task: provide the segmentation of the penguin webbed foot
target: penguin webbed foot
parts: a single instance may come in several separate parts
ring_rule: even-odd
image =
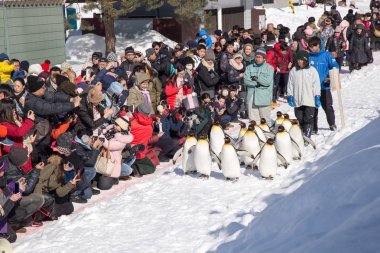
[[[266,177],[262,176],[263,179],[268,180],[273,180],[273,176],[270,176]]]
[[[200,179],[207,180],[209,179],[209,176],[204,174],[200,174],[199,177]]]
[[[237,177],[233,178],[226,178],[226,181],[229,181],[233,183],[235,183],[240,179]]]

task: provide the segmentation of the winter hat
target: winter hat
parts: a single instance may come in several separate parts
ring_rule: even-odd
[[[43,71],[37,76],[39,77],[46,81],[49,76],[49,72]]]
[[[314,23],[316,21],[314,17],[309,17],[308,20],[309,23]]]
[[[210,60],[215,61],[215,55],[212,49],[208,49],[207,48],[206,53],[204,57],[204,60]]]
[[[309,53],[306,51],[302,50],[298,52],[296,56],[296,60],[299,61],[297,60],[302,60],[306,62],[310,61],[309,60]]]
[[[108,62],[107,58],[103,58],[105,57],[101,58],[100,57],[99,62]]]
[[[0,62],[2,62],[6,60],[9,60],[9,58],[7,54],[3,53],[1,53],[0,56]]]
[[[114,94],[118,96],[122,93],[123,89],[123,85],[121,83],[117,82],[112,82],[110,86],[107,90],[107,92]]]
[[[249,43],[246,43],[243,48],[243,50],[244,52],[245,48],[250,47],[253,51],[253,45]]]
[[[130,46],[125,49],[125,53],[126,55],[129,54],[135,54],[135,51],[133,47],[131,46]]]
[[[28,73],[30,75],[34,75],[38,76],[42,71],[43,73],[43,70],[40,64],[33,64],[29,66]]]
[[[145,116],[149,116],[151,111],[151,109],[148,104],[144,103],[143,103],[139,105],[138,105],[137,109],[139,113],[145,115]]]
[[[197,46],[196,42],[194,40],[190,40],[186,43],[189,49],[196,48]]]
[[[243,57],[240,53],[236,53],[233,55],[233,59],[239,58],[243,58]]]
[[[13,144],[13,142],[6,138],[7,136],[7,128],[5,126],[1,125],[0,126],[0,144],[7,146],[12,146]]]
[[[60,86],[63,82],[68,81],[69,81],[69,78],[65,76],[61,75],[57,75],[56,78],[56,82],[57,86]]]
[[[166,57],[170,56],[169,49],[167,48],[161,48],[159,51],[159,55],[162,57]]]
[[[222,31],[220,30],[216,30],[215,29],[214,34],[220,37],[222,36]]]
[[[146,58],[148,58],[154,54],[155,54],[155,52],[153,48],[148,48],[146,51]]]
[[[73,165],[75,170],[80,170],[84,167],[84,163],[83,160],[77,153],[73,152],[71,154],[63,159],[63,163],[66,164],[69,162]]]
[[[145,73],[143,73],[139,72],[135,74],[136,78],[136,84],[138,85],[144,82],[145,81],[150,81],[150,77]]]
[[[66,155],[72,154],[71,153],[71,148],[72,144],[73,136],[70,132],[66,132],[59,135],[56,141],[56,147],[58,151]]]
[[[89,102],[93,104],[97,104],[101,102],[104,98],[104,96],[102,92],[98,89],[96,88],[92,88],[88,93],[88,98]]]
[[[50,70],[50,64],[51,64],[50,60],[46,59],[41,65],[41,66],[43,70],[44,71],[49,72]]]
[[[258,48],[255,53],[257,55],[259,55],[262,56],[265,60],[266,56],[266,52],[265,48]]]
[[[314,31],[313,30],[310,26],[306,26],[308,27],[304,30],[305,35],[309,36],[313,36],[312,35]]]
[[[95,52],[92,54],[92,58],[96,57],[100,59],[101,57],[102,59],[102,53],[100,52]]]
[[[75,84],[70,82],[70,80],[69,82],[68,80],[63,82],[58,86],[58,90],[60,90],[67,94],[68,95],[72,97],[74,97],[78,95],[75,93],[76,89],[77,88]]]
[[[42,88],[43,87],[45,83],[43,79],[39,78],[38,76],[32,75],[27,77],[27,82],[28,90],[31,92],[35,92]]]
[[[110,61],[117,62],[117,56],[114,52],[110,52],[107,57],[107,60]]]
[[[14,166],[19,167],[25,165],[28,160],[28,154],[27,150],[21,147],[16,146],[12,146],[8,154],[8,159]]]
[[[20,69],[24,70],[24,71],[28,72],[29,68],[30,65],[28,61],[21,61],[20,65]]]
[[[129,129],[129,121],[128,116],[124,116],[117,118],[115,121],[115,123],[119,126],[120,126],[121,129],[125,131]]]
[[[194,67],[194,61],[191,57],[187,56],[186,57],[180,58],[179,61],[183,66],[186,66],[188,64],[192,64]]]

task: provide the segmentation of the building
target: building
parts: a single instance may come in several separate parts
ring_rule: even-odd
[[[22,60],[27,60],[31,63],[42,63],[45,59],[49,59],[52,64],[59,64],[65,61],[65,35],[64,31],[63,0],[0,0],[0,52],[6,52],[10,58],[16,58]]]

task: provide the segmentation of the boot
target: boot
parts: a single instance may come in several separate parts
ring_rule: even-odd
[[[303,130],[304,135],[309,138],[311,137],[312,132],[313,128],[312,130],[312,125],[310,124],[305,124]]]

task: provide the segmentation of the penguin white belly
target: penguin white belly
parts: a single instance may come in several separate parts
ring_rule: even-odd
[[[275,176],[277,172],[277,153],[275,148],[273,145],[269,146],[265,145],[261,152],[259,164],[258,169],[261,175],[266,178],[275,177]]]
[[[224,144],[224,140],[225,136],[223,130],[219,127],[213,126],[211,131],[210,134],[210,146],[212,151],[219,157],[220,153],[222,150]]]
[[[304,143],[303,134],[301,130],[298,126],[292,126],[292,127],[289,132],[290,135],[293,140],[298,146],[301,152],[301,156],[303,155],[304,151]],[[296,149],[294,153],[297,153],[298,155],[298,152]]]
[[[283,119],[276,119],[274,129],[274,133],[277,133],[278,131],[278,127],[282,125],[283,121]]]
[[[279,133],[276,135],[276,139],[275,146],[277,150],[286,160],[289,164],[293,159],[293,150],[292,143],[290,137],[291,136],[287,133],[283,132],[284,133]]]
[[[223,175],[227,178],[239,178],[240,176],[240,165],[238,157],[235,150],[232,145],[224,145],[222,151],[220,155],[222,171]]]
[[[264,132],[270,132],[269,126],[265,124],[260,124],[259,128],[260,127]]]
[[[190,153],[190,154],[188,153],[190,148],[195,145],[196,145],[197,141],[195,138],[190,138],[192,139],[187,139],[184,145],[183,152],[183,154],[182,167],[185,173],[188,172],[195,171],[194,156],[194,152]]]
[[[241,144],[240,149],[243,150],[247,151],[255,157],[256,157],[258,153],[259,153],[261,148],[260,147],[259,141],[257,137],[254,133],[248,133],[243,139]],[[251,164],[253,161],[253,159],[247,156],[243,156],[242,159],[245,165],[251,165]]]
[[[209,145],[207,141],[203,140],[199,140],[195,148],[194,155],[194,161],[196,170],[201,174],[205,175],[210,176],[212,163],[210,154]]]
[[[255,125],[255,130],[259,139],[263,142],[265,143],[267,140],[267,139],[264,134],[261,128],[256,126]]]
[[[292,126],[292,123],[288,120],[284,120],[282,124],[282,125],[285,129],[288,133],[289,132]]]

